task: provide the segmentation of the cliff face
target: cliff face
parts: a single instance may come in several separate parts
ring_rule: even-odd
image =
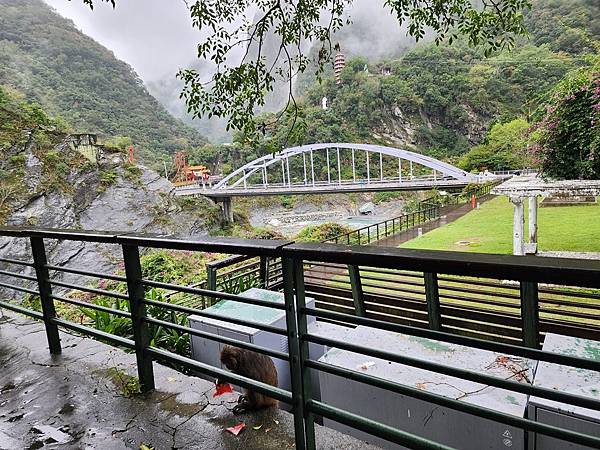
[[[44,150],[31,138],[23,148],[11,148],[8,152],[19,157],[11,160],[21,162],[20,167],[13,167],[21,176],[21,183],[8,201],[10,206],[5,212],[4,223],[9,226],[128,232],[140,232],[187,236],[205,236],[211,228],[219,225],[219,209],[206,199],[179,199],[172,196],[172,184],[155,172],[143,166],[129,164],[124,153],[114,149],[100,148],[104,155],[95,162],[88,161],[64,139],[51,150]],[[112,272],[122,259],[120,247],[114,245],[66,241],[46,240],[47,255],[50,264],[75,267],[79,269]],[[27,239],[11,238],[0,238],[0,256],[30,261],[29,243]],[[69,276],[69,281],[81,281],[79,276]],[[53,159],[59,160],[51,170],[48,166]],[[15,268],[0,263],[3,269],[15,270]]]

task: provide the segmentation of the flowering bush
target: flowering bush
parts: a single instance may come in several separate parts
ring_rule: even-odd
[[[549,102],[545,106],[543,117],[533,132],[533,137],[536,142],[534,149],[534,156],[539,162],[543,175],[548,178],[559,179],[600,179],[600,59],[593,67],[576,71],[559,83],[553,92]]]

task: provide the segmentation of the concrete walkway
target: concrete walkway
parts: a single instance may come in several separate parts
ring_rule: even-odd
[[[237,394],[227,394],[213,400],[213,385],[207,381],[185,375],[155,363],[156,390],[148,394],[128,394],[128,387],[135,387],[135,356],[97,341],[61,332],[63,353],[57,357],[49,354],[42,324],[14,314],[0,311],[0,433],[0,449],[10,450],[47,448],[76,449],[138,449],[143,444],[155,449],[216,449],[281,450],[294,448],[292,415],[276,408],[234,417],[230,411],[236,403]],[[318,449],[375,449],[369,445],[324,427],[317,427]],[[247,426],[236,438],[224,429],[243,421]]]

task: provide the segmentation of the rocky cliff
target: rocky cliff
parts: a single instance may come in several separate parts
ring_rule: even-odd
[[[4,204],[2,221],[9,226],[128,232],[138,232],[194,236],[206,235],[210,229],[219,226],[219,209],[206,199],[177,199],[172,194],[172,184],[155,172],[143,166],[129,163],[125,154],[117,149],[100,146],[89,146],[95,156],[88,160],[66,135],[54,134],[52,138],[59,143],[49,147],[40,136],[47,138],[48,133],[41,133],[30,129],[23,145],[14,145],[7,150],[1,169],[9,175],[2,182],[11,194]],[[121,249],[114,245],[66,241],[47,240],[46,244],[49,262],[54,265],[75,267],[79,269],[112,272],[121,261]],[[27,239],[11,238],[0,238],[0,257],[30,260],[29,243]],[[16,268],[0,263],[2,269],[14,270]],[[4,282],[15,282],[5,277]],[[82,277],[70,277],[77,280]]]

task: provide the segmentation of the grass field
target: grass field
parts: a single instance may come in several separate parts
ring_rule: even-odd
[[[414,239],[400,246],[406,248],[447,250],[508,254],[512,253],[512,237],[513,207],[506,197],[498,197],[482,204],[480,209],[475,210],[447,225],[424,234],[421,238]],[[600,252],[600,205],[586,206],[552,207],[538,209],[538,248],[542,251]]]

